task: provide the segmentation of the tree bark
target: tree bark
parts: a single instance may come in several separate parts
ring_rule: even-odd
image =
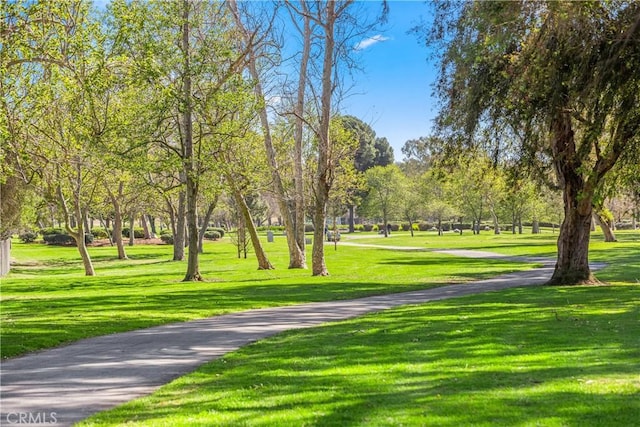
[[[182,134],[184,151],[183,166],[185,174],[186,192],[186,214],[188,241],[188,250],[187,269],[183,281],[199,281],[203,280],[199,270],[199,249],[197,215],[198,178],[194,152],[192,107],[190,53],[190,27],[189,23],[190,11],[190,0],[183,0],[182,12],[182,38],[181,43],[183,59],[183,85],[182,102],[183,106],[182,121]]]
[[[82,219],[83,212],[80,206],[80,202],[78,194],[75,195],[74,208],[74,216],[78,225],[77,230],[73,230],[70,225],[71,213],[69,210],[60,185],[58,185],[57,190],[59,200],[65,216],[65,220],[64,222],[67,233],[74,238],[79,252],[81,256],[86,276],[95,276],[95,271],[85,242],[84,231],[84,225]]]
[[[198,247],[199,253],[204,253],[203,248],[203,241],[205,233],[206,233],[209,221],[217,203],[217,196],[209,205],[207,211],[204,216],[202,225],[201,225],[198,237]]]
[[[135,240],[135,211],[132,210],[129,215],[129,246],[134,246]]]
[[[539,222],[538,219],[534,219],[532,225],[532,234],[539,234],[540,232]]]
[[[180,261],[184,260],[185,252],[184,250],[185,246],[185,213],[186,209],[185,202],[185,192],[180,190],[178,202],[178,211],[176,212],[175,231],[173,235],[174,239],[173,252],[173,261]]]
[[[579,171],[582,166],[576,155],[574,133],[571,127],[571,120],[567,112],[560,113],[552,125],[553,138],[554,164],[563,191],[564,211],[564,219],[561,225],[558,240],[558,254],[554,272],[548,283],[550,285],[563,285],[592,284],[597,282],[590,269],[588,259],[588,254],[592,217],[592,209],[593,189],[587,187]]]
[[[355,231],[355,206],[351,204],[348,207],[349,216],[348,221],[349,233],[354,233]]]
[[[602,216],[600,212],[594,209],[593,217],[594,223],[600,226],[603,232],[605,242],[616,242],[617,240],[614,232],[612,227],[610,226],[609,222],[606,218]]]
[[[118,192],[117,196],[112,192],[108,185],[105,186],[114,210],[113,233],[113,239],[118,251],[118,259],[128,259],[126,253],[123,241],[122,232],[122,226],[123,222],[122,215],[122,211],[119,200],[123,193],[124,183],[120,182],[118,188]]]
[[[232,192],[244,221],[244,224],[250,236],[250,237],[258,263],[258,270],[270,270],[274,269],[273,265],[270,262],[262,246],[248,206],[244,197],[230,175],[227,175],[227,180],[232,190]]]
[[[147,219],[147,215],[143,213],[141,216],[141,221],[144,235],[144,239],[148,239],[147,240],[152,238],[149,227]]]
[[[299,208],[303,209],[303,203],[298,203],[298,199],[302,196],[302,181],[300,181],[300,192],[298,196],[298,181],[294,182],[296,191],[293,215],[287,199],[286,192],[280,174],[275,147],[273,145],[265,99],[260,76],[257,68],[255,46],[250,46],[249,43],[254,43],[250,34],[241,20],[235,0],[229,3],[236,23],[242,32],[244,41],[248,46],[248,69],[254,81],[254,91],[256,98],[264,104],[258,111],[264,134],[264,143],[276,195],[277,202],[284,222],[289,253],[289,268],[307,268],[306,261],[304,239],[304,210],[300,216],[297,212]],[[294,180],[297,180],[298,172],[298,163],[302,171],[302,150],[298,155],[297,148],[294,157],[295,168]],[[302,224],[302,235],[300,235],[300,220]]]
[[[335,43],[334,34],[334,29],[336,18],[336,6],[335,2],[330,1],[325,4],[326,21],[323,25],[324,29],[324,45],[323,64],[321,82],[322,87],[321,98],[321,110],[318,137],[318,154],[317,169],[315,177],[315,196],[314,219],[315,226],[312,259],[312,276],[328,276],[329,272],[325,263],[324,250],[324,244],[322,236],[326,219],[326,208],[332,181],[331,176],[332,172],[330,168],[330,152],[331,144],[329,131],[331,118],[331,99],[333,91],[332,75],[334,70],[333,65],[333,59]]]

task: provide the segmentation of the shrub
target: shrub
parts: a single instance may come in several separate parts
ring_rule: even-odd
[[[161,232],[160,238],[164,243],[169,244],[173,244],[174,242],[173,235],[171,234],[166,234],[168,233],[162,234]]]
[[[400,227],[398,224],[391,224],[391,231],[395,232],[399,231]]]
[[[41,234],[44,236],[48,235],[61,234],[65,234],[65,233],[62,228],[59,228],[50,227],[40,230],[40,234]]]
[[[92,228],[91,230],[91,234],[97,239],[107,239],[110,237],[109,236],[106,230],[102,228]]]
[[[363,227],[364,231],[368,232],[373,231],[374,226],[371,224],[364,224]]]
[[[421,231],[428,231],[431,229],[431,225],[428,223],[424,222],[420,222],[418,225],[418,230]]]
[[[221,228],[217,227],[209,227],[211,228],[207,228],[207,232],[217,232],[219,235],[218,239],[224,237],[225,233],[225,230]],[[206,238],[206,233],[205,236]]]
[[[47,234],[43,236],[43,240],[50,245],[75,245],[75,240],[70,235],[66,234],[59,233],[57,234]]]
[[[169,234],[170,235],[172,234],[172,230],[167,228],[163,229],[159,232],[160,236]]]
[[[66,233],[59,233],[55,234],[47,234],[43,236],[44,242],[50,245],[58,245],[62,246],[69,245],[76,245],[75,240],[72,236]],[[86,244],[91,244],[94,240],[94,235],[90,233],[85,233],[84,238]]]
[[[24,243],[31,243],[35,241],[38,235],[36,232],[31,231],[27,231],[19,235],[20,240]]]
[[[134,227],[134,238],[143,238],[145,237],[143,228]],[[122,233],[123,237],[128,238],[130,237],[129,231],[129,227],[124,227],[122,231]]]
[[[221,236],[219,232],[214,230],[210,231],[206,231],[204,234],[204,238],[211,240],[217,240],[221,238]]]
[[[305,232],[314,232],[315,230],[315,228],[313,224],[305,224]]]
[[[365,231],[364,225],[360,224],[354,226],[354,231]]]

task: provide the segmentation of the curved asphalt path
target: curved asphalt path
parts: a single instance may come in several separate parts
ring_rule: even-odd
[[[548,280],[552,272],[553,262],[549,260],[511,257],[486,252],[468,251],[437,251],[458,256],[497,258],[533,262],[544,262],[542,267],[527,271],[502,275],[491,279],[424,290],[341,301],[332,301],[246,311],[199,320],[162,326],[87,339],[65,346],[3,361],[1,366],[0,425],[45,425],[68,426],[93,414],[153,392],[162,385],[195,369],[202,364],[217,358],[244,345],[286,330],[306,328],[403,305],[414,304],[527,285],[539,285]],[[388,249],[403,250],[423,250],[409,247],[396,248],[383,246]]]

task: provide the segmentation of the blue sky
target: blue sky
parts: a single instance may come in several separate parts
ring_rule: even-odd
[[[386,137],[394,149],[395,161],[402,160],[401,148],[407,140],[429,135],[437,104],[431,96],[433,83],[436,77],[435,64],[427,62],[429,52],[414,34],[408,34],[409,30],[420,22],[420,18],[429,15],[429,4],[421,0],[411,0],[397,1],[388,1],[389,7],[388,21],[378,33],[371,34],[371,38],[363,40],[357,54],[362,71],[355,73],[355,86],[349,91],[350,95],[340,103],[341,113],[352,115],[371,125],[378,137]],[[381,0],[359,0],[373,11],[379,11],[381,7]],[[103,9],[110,0],[94,0],[94,4]]]
[[[424,44],[419,41],[415,34],[408,34],[409,30],[420,22],[420,17],[427,17],[429,13],[429,5],[422,1],[390,1],[388,22],[380,33],[374,34],[367,47],[359,50],[363,71],[355,75],[355,85],[350,96],[341,103],[342,113],[355,116],[367,123],[375,130],[378,137],[386,137],[393,147],[396,161],[402,160],[401,148],[407,140],[429,135],[436,112],[436,101],[431,96],[433,90],[432,85],[436,78],[436,64],[428,61],[429,52]],[[379,7],[379,2],[371,2],[372,7]]]

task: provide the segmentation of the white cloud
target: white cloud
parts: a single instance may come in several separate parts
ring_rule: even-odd
[[[354,49],[357,50],[363,50],[377,43],[382,42],[383,42],[390,39],[389,38],[382,35],[377,35],[370,37],[361,41],[355,45]]]

